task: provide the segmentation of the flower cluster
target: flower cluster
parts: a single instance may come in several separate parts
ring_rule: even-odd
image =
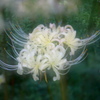
[[[71,66],[80,63],[85,57],[85,53],[86,53],[85,49],[83,49],[83,51],[79,56],[74,59],[71,58],[75,55],[75,53],[76,51],[81,48],[84,48],[86,47],[86,45],[90,44],[98,40],[97,37],[100,33],[98,32],[91,36],[91,37],[84,39],[82,39],[76,38],[76,31],[70,25],[66,25],[65,27],[58,26],[57,28],[55,24],[50,24],[49,27],[42,25],[37,26],[33,31],[33,32],[28,35],[24,33],[22,29],[19,26],[18,30],[14,25],[11,24],[11,25],[15,32],[11,33],[11,35],[10,36],[7,32],[8,37],[12,40],[12,46],[14,51],[17,56],[16,58],[15,58],[6,51],[10,56],[18,62],[18,65],[9,65],[5,63],[0,60],[0,64],[6,67],[5,68],[5,69],[10,70],[17,70],[17,73],[21,75],[23,74],[27,74],[32,73],[33,78],[35,81],[39,80],[40,76],[40,72],[42,74],[46,73],[47,70],[53,71],[55,75],[53,76],[53,80],[55,81],[60,79],[60,75],[63,75],[67,73]],[[17,48],[15,44],[17,44],[22,48]],[[19,53],[18,50],[18,49],[20,49]]]
[[[65,56],[67,52],[68,46],[71,50],[70,51],[70,55],[74,55],[74,53],[78,48],[78,47],[82,46],[82,43],[78,40],[80,39],[75,38],[76,33],[72,28],[71,26],[60,27],[60,26],[56,28],[55,24],[50,24],[49,28],[45,27],[44,25],[40,25],[36,28],[34,29],[32,33],[29,34],[29,38],[27,43],[25,44],[24,49],[21,50],[17,59],[19,63],[19,66],[17,71],[19,74],[23,74],[23,70],[24,68],[28,68],[29,69],[29,73],[33,73],[33,76],[34,80],[39,80],[39,71],[44,72],[47,70],[45,69],[51,69],[55,72],[56,76],[54,77],[53,78],[54,81],[60,79],[60,71],[66,70],[70,65],[70,61],[67,61],[67,57],[65,57]]]

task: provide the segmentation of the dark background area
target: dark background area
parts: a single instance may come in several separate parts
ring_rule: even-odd
[[[16,71],[7,71],[1,68],[0,69],[0,73],[5,75],[6,82],[5,83],[0,85],[0,100],[100,100],[100,40],[97,41],[97,42],[86,47],[88,50],[88,55],[86,59],[84,61],[77,65],[72,66],[68,74],[61,76],[61,80],[55,82],[50,79],[49,81],[49,75],[48,78],[48,83],[46,83],[44,79],[36,82],[33,80],[31,75],[23,75],[21,76],[16,73]],[[77,37],[84,38],[88,37],[95,33],[98,30],[100,30],[100,0],[81,0],[80,4],[78,5],[78,9],[77,13],[65,14],[67,13],[59,14],[51,14],[48,16],[44,16],[43,14],[39,13],[34,13],[34,16],[30,15],[22,16],[17,16],[8,8],[10,7],[2,6],[0,8],[0,16],[2,16],[2,19],[4,23],[4,27],[6,28],[9,26],[8,22],[10,21],[14,23],[14,24],[18,23],[27,34],[33,31],[33,30],[37,25],[42,24],[46,25],[47,27],[50,23],[54,23],[57,25],[61,24],[60,25],[64,26],[68,24],[73,26],[72,27],[77,31]],[[11,48],[7,43],[7,41],[11,41],[9,39],[3,30],[1,31],[0,32],[0,59],[9,64],[15,63],[6,53],[3,48],[5,48],[13,55],[12,49]]]

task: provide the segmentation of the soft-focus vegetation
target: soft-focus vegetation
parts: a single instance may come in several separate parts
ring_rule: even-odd
[[[1,68],[0,69],[0,74],[4,74],[6,82],[0,85],[0,100],[100,100],[100,40],[90,46],[86,47],[88,48],[88,56],[84,61],[77,65],[71,67],[71,68],[68,74],[64,76],[62,76],[60,81],[53,82],[50,77],[49,75],[48,79],[48,83],[45,82],[44,78],[40,81],[36,82],[33,80],[31,75],[24,75],[22,76],[18,75],[15,71],[11,72],[12,71],[6,71]],[[4,50],[5,47],[13,56],[13,53],[11,48],[12,47],[7,44],[7,41],[11,42],[10,41],[3,30],[4,26],[8,29],[9,25],[8,22],[10,21],[14,23],[18,23],[27,34],[31,32],[36,26],[40,24],[49,25],[49,23],[55,23],[58,25],[64,25],[69,24],[73,26],[73,27],[77,32],[77,36],[80,37],[84,38],[94,34],[95,31],[100,30],[100,0],[80,0],[80,2],[76,0],[78,2],[77,5],[77,12],[73,13],[74,12],[66,13],[67,10],[63,12],[66,12],[64,13],[50,13],[49,16],[42,14],[44,13],[39,13],[35,12],[31,14],[23,16],[18,16],[10,10],[14,8],[10,8],[7,6],[0,6],[0,59],[8,63],[13,64],[14,62],[6,53]],[[69,7],[68,9],[73,9]]]

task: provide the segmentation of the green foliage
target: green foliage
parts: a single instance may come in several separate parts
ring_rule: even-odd
[[[88,56],[82,63],[72,67],[69,73],[64,77],[65,79],[65,86],[64,91],[66,95],[66,100],[100,100],[100,42],[96,42],[95,44],[89,47],[87,47],[89,52]],[[90,26],[92,27],[92,31],[100,29],[100,18],[97,11],[96,10],[91,13],[92,11],[93,4],[93,0],[82,0],[81,4],[79,7],[79,11],[77,14],[68,16],[66,15],[52,15],[48,17],[42,16],[44,15],[38,15],[40,14],[35,15],[35,18],[30,17],[30,16],[23,18],[16,18],[15,15],[13,15],[6,9],[4,14],[5,18],[3,19],[7,20],[10,19],[10,21],[15,22],[15,25],[18,22],[22,28],[27,34],[33,31],[33,30],[37,25],[42,24],[47,25],[50,23],[55,23],[58,25],[64,25],[68,24],[72,25],[75,30],[77,30],[77,33],[80,38],[81,35],[84,39],[85,36],[86,38],[89,31],[88,31]],[[61,85],[59,81],[55,82],[51,81],[53,80],[48,80],[49,82],[47,83],[43,80],[38,82],[34,82],[34,81],[30,75],[26,75],[20,76],[21,75],[16,75],[16,72],[14,72],[6,71],[6,73],[5,75],[7,80],[5,84],[0,85],[0,100],[57,100],[62,100],[61,89]],[[4,54],[5,55],[4,50],[4,46],[6,45],[9,52],[12,53],[11,47],[7,45],[6,39],[7,41],[8,39],[8,37],[6,35],[0,34],[0,52],[1,58]],[[12,62],[12,58],[11,60],[10,57],[6,56],[5,57],[5,62],[7,62],[9,58],[10,60],[10,62]],[[5,74],[4,70],[0,69],[1,74],[3,71]],[[91,23],[95,26],[91,26],[90,24]],[[89,35],[92,35],[92,33],[89,33]],[[6,38],[5,40],[4,42],[4,38]],[[8,98],[6,99],[6,95]],[[90,17],[93,16],[93,18]]]

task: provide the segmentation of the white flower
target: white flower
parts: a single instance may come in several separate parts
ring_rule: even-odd
[[[47,62],[45,61],[47,61],[44,57],[43,55],[36,55],[36,51],[34,49],[30,51],[31,50],[23,49],[20,53],[19,57],[17,58],[18,62],[19,62],[17,71],[19,74],[23,74],[24,72],[24,69],[27,68],[29,69],[29,71],[27,70],[28,71],[24,73],[34,73],[33,74],[34,81],[35,80],[39,80],[38,75],[39,77],[39,71],[41,68],[42,67],[49,65],[45,63]]]
[[[54,31],[54,29],[52,26],[51,29],[48,28],[42,25],[40,25],[34,30],[33,30],[32,34],[31,32],[29,39],[30,37],[30,41],[33,41],[35,45],[36,43],[37,46],[44,47],[48,47],[46,48],[50,47],[51,47],[51,48],[55,46],[56,45],[52,42],[57,41],[59,44],[59,40],[57,39],[58,35],[57,30]]]
[[[64,36],[65,37],[61,39],[62,43],[67,45],[70,49],[70,55],[74,55],[75,51],[83,44],[81,42],[80,44],[80,39],[78,38],[76,38],[76,31],[74,31],[72,27],[70,25],[66,25],[65,27],[66,31],[60,34]]]
[[[40,79],[39,78],[38,75],[39,77],[39,72],[42,71],[40,72],[44,71],[40,68],[43,67],[47,67],[49,65],[45,62],[47,62],[47,59],[43,59],[43,56],[42,55],[38,55],[34,60],[32,58],[32,61],[30,57],[30,65],[31,71],[28,73],[33,73],[33,77],[35,81]]]
[[[98,38],[97,38],[100,33],[99,31],[90,37],[85,39],[80,39],[76,37],[76,31],[70,25],[66,25],[65,27],[58,26],[57,28],[55,24],[50,24],[49,27],[42,25],[37,26],[33,31],[33,32],[28,35],[18,26],[18,28],[16,28],[12,23],[11,25],[12,27],[15,32],[13,32],[9,35],[6,31],[6,33],[11,40],[12,42],[13,43],[9,45],[13,47],[13,50],[16,56],[16,58],[15,58],[5,50],[8,55],[16,61],[17,61],[18,64],[16,65],[11,65],[7,64],[0,60],[1,68],[3,68],[7,70],[17,70],[17,73],[21,75],[24,74],[32,74],[34,80],[36,81],[40,79],[40,75],[45,74],[47,70],[53,71],[55,74],[55,76],[53,76],[53,80],[55,81],[60,79],[60,75],[65,75],[69,70],[71,66],[77,64],[81,62],[85,59],[86,55],[85,56],[86,52],[85,49],[83,49],[83,52],[77,57],[73,59],[73,54],[74,56],[78,49],[79,49],[84,48],[88,45],[97,41],[100,37]]]
[[[65,56],[65,51],[66,51],[63,47],[59,46],[58,46],[53,50],[44,55],[48,58],[48,62],[46,63],[48,63],[50,68],[52,68],[53,72],[54,71],[56,75],[57,76],[53,77],[54,82],[55,81],[60,79],[60,74],[59,76],[60,72],[58,71],[63,70],[67,67],[65,66],[68,66],[68,63],[66,58],[62,58]]]

